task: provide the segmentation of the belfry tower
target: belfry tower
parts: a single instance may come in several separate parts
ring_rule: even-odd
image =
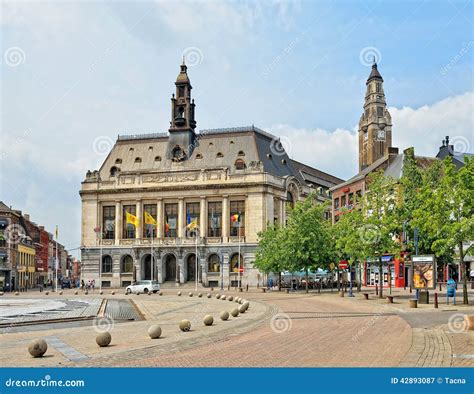
[[[375,60],[370,74],[366,83],[367,87],[365,98],[364,111],[360,119],[358,135],[359,141],[359,172],[380,158],[387,154],[388,148],[392,146],[392,125],[391,116],[386,107],[385,95],[383,88],[383,79],[378,70]]]
[[[194,101],[191,97],[191,93],[192,87],[187,72],[187,67],[183,57],[183,62],[180,67],[180,71],[175,82],[176,88],[176,93],[172,95],[171,102],[171,118],[169,132],[170,134],[167,153],[168,157],[174,161],[179,162],[185,160],[190,157],[194,148],[196,123],[195,118],[195,106]]]

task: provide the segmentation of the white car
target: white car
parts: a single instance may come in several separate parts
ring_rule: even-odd
[[[159,291],[160,290],[160,286],[158,282],[157,281],[147,280],[142,280],[134,283],[126,288],[126,293],[128,294],[135,293],[135,294],[152,292],[155,293]]]

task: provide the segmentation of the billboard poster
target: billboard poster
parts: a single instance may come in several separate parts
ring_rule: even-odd
[[[431,254],[426,256],[413,256],[412,260],[413,270],[413,287],[416,289],[434,289],[436,285],[435,281],[436,277],[436,269],[435,258]]]

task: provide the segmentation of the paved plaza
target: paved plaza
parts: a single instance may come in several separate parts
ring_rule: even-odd
[[[192,289],[179,289],[183,294],[178,297],[176,289],[165,289],[162,295],[127,295],[117,292],[113,296],[109,290],[100,295],[96,292],[88,295],[67,290],[63,294],[23,293],[18,296],[6,295],[0,298],[0,362],[2,366],[31,367],[57,366],[74,367],[94,366],[197,367],[256,367],[379,366],[383,367],[398,366],[474,366],[474,332],[465,330],[459,319],[465,314],[474,315],[474,306],[446,305],[441,296],[439,309],[434,309],[433,304],[419,305],[418,309],[408,309],[409,291],[394,290],[395,304],[389,304],[371,294],[368,301],[359,292],[353,297],[340,297],[337,292],[290,293],[252,289],[248,292],[225,291],[226,296],[243,297],[250,301],[250,308],[244,313],[223,322],[219,317],[221,311],[230,311],[239,305],[234,301],[216,299],[217,291],[213,291],[211,299],[206,297],[208,291],[201,288],[202,298]],[[48,343],[48,351],[44,357],[35,359],[28,354],[27,346],[34,338],[44,338]],[[102,331],[110,331],[112,335],[111,345],[100,349],[94,338]],[[163,332],[161,338],[152,340],[146,332],[152,324],[158,324]],[[182,319],[190,319],[192,326],[191,332],[180,332],[178,325]],[[215,317],[213,326],[204,326],[203,319],[206,314]],[[38,324],[42,320],[49,324]]]

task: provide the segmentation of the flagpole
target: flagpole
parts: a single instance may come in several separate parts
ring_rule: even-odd
[[[102,229],[101,227],[99,234],[100,252],[99,272],[99,292],[102,292],[102,282],[101,278],[102,272],[102,256],[103,252],[102,247]]]
[[[195,254],[195,291],[199,290],[198,289],[198,262],[197,264],[198,258],[198,236],[197,229],[196,227],[195,233],[196,237]]]

